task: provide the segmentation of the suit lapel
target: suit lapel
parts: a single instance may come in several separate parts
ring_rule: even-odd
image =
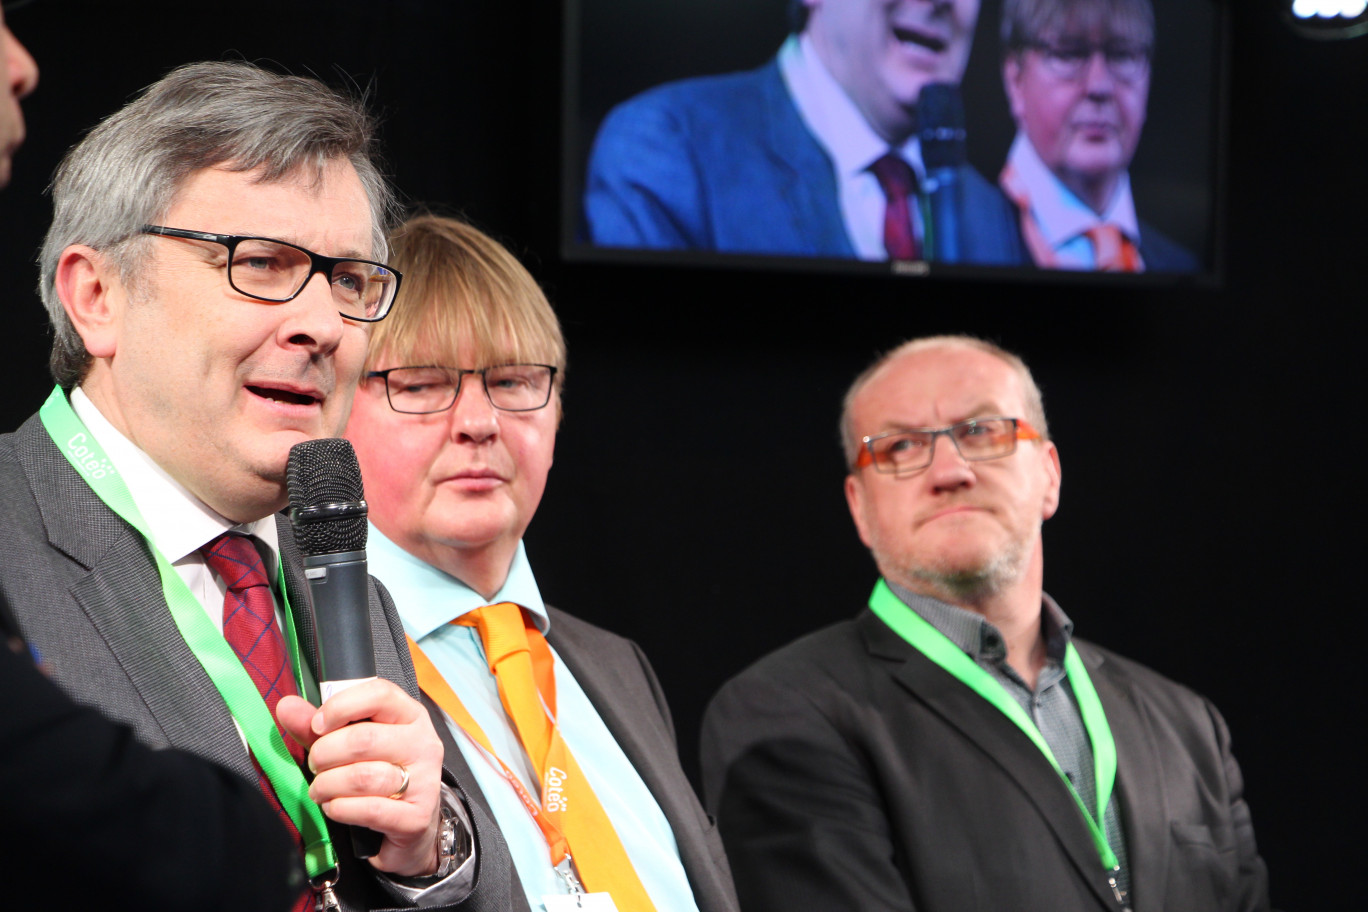
[[[785,85],[776,60],[763,70],[761,86],[765,102],[763,108],[769,115],[758,136],[772,165],[782,196],[789,208],[789,225],[776,218],[774,228],[779,231],[790,230],[799,240],[795,247],[819,255],[854,257],[854,251],[847,234],[839,205],[839,195],[833,166],[828,156],[806,127]]]
[[[1135,912],[1161,912],[1168,877],[1170,838],[1168,831],[1169,811],[1167,793],[1162,782],[1162,766],[1146,714],[1134,699],[1117,666],[1085,642],[1075,641],[1104,709],[1116,746],[1118,761],[1116,793],[1120,804],[1122,826],[1125,833],[1131,884],[1143,886],[1133,890]]]
[[[1030,739],[998,709],[902,639],[867,610],[857,618],[868,651],[875,658],[883,661],[894,680],[979,750],[987,760],[1013,780],[1055,834],[1067,856],[1107,908],[1114,908],[1114,900],[1101,874],[1103,870],[1095,846],[1075,800],[1051,764]]]
[[[576,634],[575,625],[581,623],[554,608],[548,608],[552,619],[548,640],[567,667],[658,804],[673,833],[680,856],[700,910],[731,908],[735,905],[730,881],[719,878],[719,869],[705,837],[698,800],[680,765],[671,720],[656,681],[647,672],[638,653],[626,647],[610,652],[583,642]],[[649,683],[653,690],[648,694],[642,683]]]
[[[141,536],[108,508],[65,461],[35,416],[19,430],[18,456],[31,480],[31,487],[51,545],[88,571],[71,586],[72,595],[105,642],[113,662],[125,674],[144,704],[144,713],[131,708],[128,721],[149,737],[149,721],[171,745],[191,750],[254,780],[256,774],[224,701],[179,632],[164,599],[159,574]]]

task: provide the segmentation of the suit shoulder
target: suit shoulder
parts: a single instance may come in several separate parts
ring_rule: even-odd
[[[1194,254],[1146,221],[1140,220],[1141,251],[1147,272],[1156,272],[1192,273],[1200,270],[1200,263]]]
[[[716,704],[757,692],[789,694],[813,702],[825,702],[826,695],[864,689],[862,682],[871,674],[872,664],[856,619],[847,619],[807,634],[759,659],[724,684],[712,701]]]
[[[1141,663],[1083,639],[1075,638],[1074,642],[1081,656],[1090,669],[1110,679],[1126,692],[1147,702],[1171,710],[1164,715],[1188,714],[1205,715],[1216,710],[1205,696]]]
[[[726,136],[735,123],[747,133],[754,128],[755,119],[771,102],[774,90],[782,90],[782,81],[776,65],[772,62],[758,69],[683,79],[652,87],[615,106],[605,119],[600,134],[601,139],[621,132],[635,133],[647,130],[666,129]]]

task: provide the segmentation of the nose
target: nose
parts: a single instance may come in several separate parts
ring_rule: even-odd
[[[330,288],[328,276],[320,273],[311,277],[303,290],[291,301],[276,305],[266,305],[280,308],[284,311],[280,329],[284,344],[308,348],[320,354],[331,353],[339,344],[343,336],[345,322],[337,307]]]
[[[23,98],[30,94],[37,86],[39,75],[38,67],[33,57],[6,26],[0,25],[3,30],[3,38],[8,66],[7,76],[11,91],[16,98]]]
[[[935,491],[946,492],[974,485],[975,477],[969,462],[963,458],[952,436],[948,432],[938,435],[933,445],[932,460],[927,469],[927,479]]]
[[[449,410],[450,422],[450,433],[453,440],[481,443],[497,435],[499,429],[498,412],[488,400],[480,374],[466,374],[462,379],[456,401]]]
[[[1098,98],[1105,98],[1115,93],[1116,81],[1107,63],[1104,50],[1095,49],[1089,58],[1084,73],[1085,89],[1089,97]]]

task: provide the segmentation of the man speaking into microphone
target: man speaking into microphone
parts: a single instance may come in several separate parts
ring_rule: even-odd
[[[958,87],[964,73],[979,12],[979,0],[791,0],[790,19],[794,30],[773,60],[756,70],[680,81],[651,89],[611,110],[598,132],[589,164],[583,207],[590,242],[600,246],[894,260],[935,258],[928,246],[927,170],[919,137],[918,102],[927,85]],[[1015,266],[1025,261],[1009,206],[983,177],[962,161],[955,169],[961,228],[956,261]]]
[[[0,440],[0,500],[7,520],[0,529],[0,593],[13,606],[24,638],[41,652],[55,682],[77,699],[132,727],[144,743],[188,749],[258,782],[294,837],[317,895],[302,894],[295,908],[430,908],[495,909],[507,902],[507,861],[498,837],[471,818],[454,780],[443,783],[442,745],[420,703],[399,623],[387,595],[371,584],[368,597],[378,679],[345,690],[315,709],[319,675],[307,587],[289,522],[275,513],[286,503],[286,454],[301,441],[340,433],[364,358],[370,324],[387,316],[401,279],[386,263],[385,228],[393,197],[372,160],[373,123],[361,105],[310,79],[275,75],[246,63],[207,63],[179,67],[96,127],[63,158],[52,187],[54,218],[41,253],[40,291],[55,330],[50,368],[58,385],[39,413]],[[346,823],[380,836],[372,858],[357,860]],[[71,874],[80,876],[83,847],[75,833]]]

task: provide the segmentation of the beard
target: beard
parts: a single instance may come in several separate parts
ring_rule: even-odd
[[[1034,534],[1007,543],[994,552],[973,558],[919,555],[904,547],[889,548],[877,540],[871,550],[882,575],[912,591],[953,603],[972,602],[999,594],[1023,577],[1040,533],[1040,525],[1035,525]]]

